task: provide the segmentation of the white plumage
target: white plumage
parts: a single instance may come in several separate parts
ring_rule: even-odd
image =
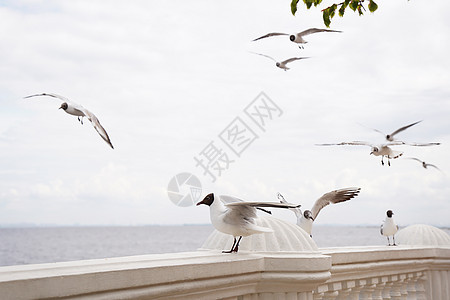
[[[47,96],[51,97],[56,98],[63,101],[60,107],[62,109],[67,113],[78,117],[78,119],[83,125],[83,117],[87,117],[89,121],[90,121],[94,128],[102,138],[103,140],[109,144],[111,148],[115,149],[114,148],[106,131],[100,123],[97,117],[91,112],[80,105],[70,101],[66,98],[62,96],[54,94],[46,93],[41,93],[43,94],[38,94],[25,97],[23,98],[28,98],[40,96]]]
[[[226,253],[237,252],[241,238],[247,236],[255,234],[274,232],[272,229],[256,225],[255,220],[257,217],[257,209],[264,207],[287,208],[295,208],[299,205],[287,204],[289,203],[283,204],[275,202],[245,202],[238,198],[227,196],[216,196],[212,193],[206,196],[198,205],[204,204],[210,206],[210,217],[212,225],[219,231],[226,234],[232,235],[234,239],[233,245],[229,251],[222,251]]]

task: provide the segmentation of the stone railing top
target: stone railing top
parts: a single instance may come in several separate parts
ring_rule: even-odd
[[[257,234],[243,238],[240,244],[239,251],[274,252],[317,252],[318,248],[316,244],[308,234],[298,226],[270,216],[262,216],[255,220],[258,225],[271,228],[275,231],[272,233]],[[233,237],[230,235],[224,234],[215,230],[208,238],[200,249],[215,250],[228,250],[232,247]]]
[[[415,224],[417,225],[412,225],[400,230],[399,231],[396,236],[396,239],[400,245],[408,245],[415,246],[413,245],[424,246],[437,246],[450,247],[450,236],[444,231],[440,229],[433,226],[422,224]]]

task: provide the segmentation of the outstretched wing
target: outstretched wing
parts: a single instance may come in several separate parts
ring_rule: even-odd
[[[409,159],[417,161],[421,163],[423,163],[423,161],[417,158],[411,157],[405,157],[405,159]]]
[[[289,210],[293,211],[295,214],[298,220],[300,218],[302,214],[300,209],[297,207],[295,208],[289,208]],[[279,194],[278,192],[277,197],[280,201],[280,203],[288,204],[286,203],[288,203],[280,192]]]
[[[275,32],[273,33],[269,33],[265,35],[255,39],[252,41],[256,41],[264,38],[275,36],[286,35],[290,35],[286,33],[279,33]]]
[[[305,30],[297,34],[299,35],[304,36],[316,33],[323,32],[343,32],[341,31],[326,29],[311,28],[306,30]]]
[[[415,146],[432,146],[439,145],[442,144],[437,142],[425,143],[409,143],[403,142],[404,145]]]
[[[289,59],[288,59],[282,62],[284,64],[286,64],[297,60],[306,59],[310,57],[294,57]]]
[[[40,94],[36,94],[24,97],[24,99],[33,97],[42,96],[47,96],[61,100],[69,104],[75,109],[80,110],[78,111],[83,111],[84,107],[74,102],[63,96],[57,94],[49,93],[42,93]]]
[[[425,163],[426,167],[432,167],[438,170],[440,170],[437,166],[432,164],[426,163],[426,165]]]
[[[88,109],[83,108],[82,111],[92,124],[96,131],[97,131],[104,141],[108,143],[113,150],[114,148],[106,131],[100,123],[98,119],[94,114],[87,110]]]
[[[254,52],[249,52],[251,53],[262,56],[266,57],[276,62],[277,61],[273,58],[267,55]]]
[[[357,196],[360,192],[360,188],[353,187],[351,188],[346,188],[332,191],[325,194],[316,201],[311,211],[314,219],[316,219],[321,209],[329,204],[333,204],[347,201]]]
[[[40,94],[36,94],[24,97],[24,98],[28,98],[40,96],[48,96],[59,99],[65,102],[71,102],[68,99],[60,95],[48,93],[42,93]]]
[[[392,137],[397,134],[405,130],[410,127],[415,125],[421,122],[423,120],[419,121],[418,121],[408,125],[402,127],[396,130],[389,135]]]
[[[343,145],[360,145],[373,147],[374,145],[368,142],[360,141],[351,141],[353,142],[348,142],[334,143],[316,144],[318,146],[326,146]]]
[[[248,206],[251,207],[263,207],[282,208],[296,208],[300,206],[300,205],[293,204],[289,203],[269,202],[231,202],[233,203],[228,203],[224,205],[231,208],[234,207]]]

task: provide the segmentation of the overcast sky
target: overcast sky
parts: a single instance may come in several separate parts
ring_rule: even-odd
[[[251,201],[274,201],[278,191],[289,201],[310,208],[318,197],[331,190],[352,186],[361,187],[360,196],[351,201],[324,209],[317,220],[317,224],[380,224],[389,208],[400,225],[422,223],[450,227],[450,57],[448,53],[450,46],[450,1],[380,1],[378,11],[360,17],[348,9],[344,18],[334,17],[330,27],[344,33],[320,33],[306,37],[308,43],[302,51],[285,36],[250,42],[269,32],[298,32],[311,27],[324,28],[320,9],[306,10],[300,2],[297,16],[291,16],[289,1],[0,1],[0,224],[120,225],[209,223],[209,212],[206,206],[179,207],[170,201],[167,190],[170,179],[183,171],[195,175],[202,184],[201,198],[211,192],[230,195]],[[393,147],[404,152],[403,157],[392,161],[390,167],[381,165],[380,157],[369,156],[370,148],[363,146],[319,147],[314,144],[359,140],[381,143],[384,137],[369,128],[376,128],[387,133],[418,120],[423,121],[398,135],[399,139],[414,142],[442,142],[436,147]],[[87,121],[82,126],[75,117],[58,110],[61,102],[48,96],[23,100],[24,96],[43,92],[60,94],[82,105],[94,113],[108,132],[115,149],[110,148]],[[197,163],[213,145],[220,151],[222,167],[226,157],[230,162],[227,168],[213,180]],[[276,108],[261,128],[246,114],[257,102],[262,91],[267,102]],[[276,68],[273,61],[249,52],[263,53],[280,60],[298,56],[311,58],[290,63],[288,72]],[[234,145],[240,145],[237,154],[226,145],[228,130],[246,127],[245,136],[235,136]],[[438,166],[442,171],[422,168],[420,164],[404,157],[416,157]],[[278,211],[274,215],[295,223],[294,214]]]

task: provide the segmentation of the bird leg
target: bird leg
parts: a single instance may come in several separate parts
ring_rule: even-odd
[[[234,237],[234,241],[232,246],[230,250],[228,251],[223,250],[225,251],[222,251],[222,253],[229,253],[233,252],[236,244],[236,237]]]
[[[79,118],[81,117],[79,115],[78,118],[79,122],[83,125],[83,117]]]
[[[397,246],[397,244],[395,242],[395,237],[393,234],[393,245],[391,246]]]
[[[390,161],[388,157],[388,166],[390,166]]]
[[[297,46],[300,48],[298,49],[303,49],[305,48],[301,45]]]
[[[242,238],[242,236],[240,236],[233,250],[231,251],[235,252],[239,252],[238,251],[239,244]]]
[[[381,162],[384,167],[384,161],[383,160],[384,156],[382,156]]]
[[[390,240],[388,235],[387,237],[388,242],[388,246],[391,246]]]

